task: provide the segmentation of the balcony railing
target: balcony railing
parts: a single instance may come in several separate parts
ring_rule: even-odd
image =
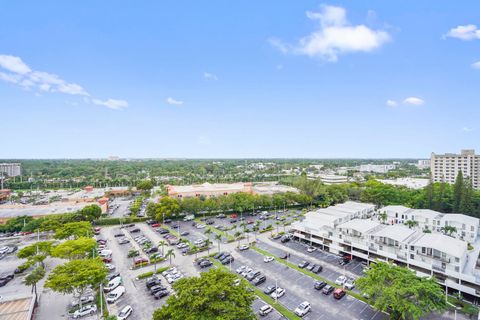
[[[433,271],[434,270],[442,272],[445,272],[446,267],[445,269],[444,267],[433,264],[432,267]]]
[[[426,257],[433,260],[440,261],[446,263],[450,263],[451,261],[451,259],[449,258],[444,258],[436,256],[425,254],[427,253],[423,253],[419,250],[417,250],[416,253],[417,254],[421,256]]]
[[[401,260],[407,261],[407,258],[405,256],[397,254],[396,257]]]

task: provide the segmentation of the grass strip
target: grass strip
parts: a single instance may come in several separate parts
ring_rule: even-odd
[[[252,288],[254,292],[258,297],[264,301],[269,304],[281,314],[287,318],[287,319],[294,320],[300,320],[301,318],[296,315],[285,307],[279,303],[275,303],[275,300],[253,285],[242,278],[239,278],[243,281],[250,287]],[[218,261],[212,258],[211,259],[211,260],[215,266],[224,270],[230,272],[230,270]],[[232,273],[236,275],[236,273],[232,272],[230,273]]]
[[[276,261],[302,273],[313,278],[317,280],[323,281],[332,286],[336,288],[342,288],[344,287],[338,285],[333,282],[322,277],[314,273],[307,270],[303,269],[292,263],[278,257],[264,250],[259,248],[256,246],[252,246],[251,248],[261,254],[266,256],[270,256],[274,257]],[[358,299],[367,303],[368,304],[369,303],[367,299],[361,295],[357,293],[347,290],[345,290],[347,294],[348,294]]]

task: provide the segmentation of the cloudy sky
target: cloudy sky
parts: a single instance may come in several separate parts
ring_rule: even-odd
[[[464,1],[461,7],[453,1],[344,1],[326,2],[304,1],[83,1],[79,2],[33,1],[28,4],[14,1],[0,3],[0,115],[2,134],[0,158],[82,158],[115,155],[123,157],[322,157],[428,157],[431,152],[455,152],[463,148],[479,148],[480,134],[480,1]]]

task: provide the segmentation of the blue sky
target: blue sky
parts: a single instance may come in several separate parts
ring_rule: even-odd
[[[116,155],[123,157],[220,157],[224,158],[263,157],[429,157],[430,152],[455,152],[463,148],[478,148],[480,109],[480,57],[480,1],[464,1],[460,7],[453,1],[336,1],[332,2],[298,1],[197,1],[58,1],[0,1],[0,114],[3,137],[0,158],[83,158]]]

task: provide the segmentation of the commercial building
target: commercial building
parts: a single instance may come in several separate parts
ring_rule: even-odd
[[[202,196],[207,197],[215,197],[239,192],[252,193],[252,183],[242,183],[220,184],[203,183],[203,184],[190,185],[178,186],[169,185],[165,188],[167,188],[168,196],[171,197],[181,198],[188,197],[198,197]]]
[[[430,159],[425,159],[427,160],[421,159],[423,160],[418,160],[417,164],[415,166],[420,169],[425,169],[430,168],[430,161],[431,163]]]
[[[360,165],[359,167],[359,171],[362,172],[367,172],[382,173],[386,173],[391,170],[393,170],[397,167],[393,164],[367,164],[363,165]]]
[[[6,175],[8,177],[13,177],[20,176],[21,174],[21,164],[19,163],[0,163],[0,176]]]
[[[425,187],[430,183],[429,179],[418,178],[414,178],[406,177],[408,178],[387,179],[376,179],[380,182],[387,184],[399,186],[404,186],[413,189],[421,189]]]
[[[328,174],[323,174],[318,176],[323,183],[328,185],[335,184],[339,184],[346,183],[348,182],[348,178],[347,176]]]
[[[476,155],[473,149],[468,150],[461,150],[460,154],[447,153],[442,155],[433,153],[431,155],[430,167],[432,180],[435,182],[444,182],[452,184],[454,183],[460,170],[465,178],[469,178],[472,184],[472,187],[476,189],[480,188],[480,155]]]
[[[478,219],[462,215],[450,214],[443,214],[430,210],[415,210],[400,206],[390,206],[374,211],[374,205],[350,202],[346,205],[351,211],[347,214],[339,205],[306,213],[304,221],[298,221],[292,224],[292,230],[294,237],[321,247],[326,250],[336,254],[345,254],[371,262],[379,261],[389,261],[401,266],[410,268],[420,276],[433,277],[442,285],[474,297],[480,297],[480,266],[479,262],[480,242],[477,236],[479,223]],[[461,236],[451,236],[443,234],[440,230],[445,225],[456,226]],[[402,223],[408,220],[418,221],[419,226],[410,228]],[[383,212],[387,213],[388,217],[385,222],[380,217]],[[430,228],[428,232],[422,231],[427,224]]]

